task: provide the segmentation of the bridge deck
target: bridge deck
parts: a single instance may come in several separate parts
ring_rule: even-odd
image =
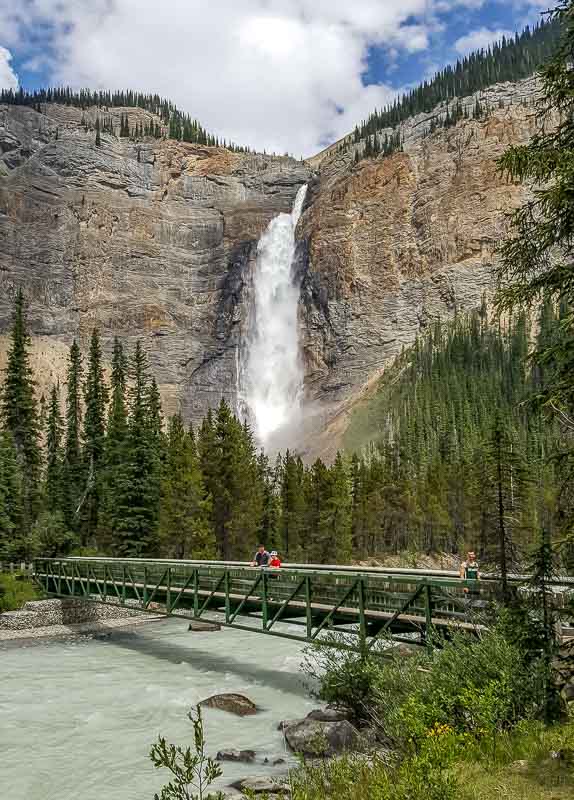
[[[496,580],[464,581],[452,575],[428,575],[413,573],[303,567],[259,570],[246,565],[176,561],[72,558],[68,559],[36,559],[33,572],[48,594],[63,597],[77,596],[100,602],[130,603],[143,610],[198,619],[213,610],[222,613],[224,625],[305,641],[321,640],[329,630],[339,630],[357,638],[359,648],[372,647],[379,637],[408,635],[408,640],[429,644],[433,630],[448,634],[457,629],[478,632],[483,625],[485,610],[496,597],[499,587]],[[259,627],[246,625],[245,616],[257,620]],[[292,625],[305,627],[303,635],[293,633]]]

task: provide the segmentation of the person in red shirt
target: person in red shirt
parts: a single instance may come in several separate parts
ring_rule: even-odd
[[[281,566],[281,561],[278,555],[277,551],[272,551],[270,555],[270,558],[268,566],[272,568],[280,568]]]

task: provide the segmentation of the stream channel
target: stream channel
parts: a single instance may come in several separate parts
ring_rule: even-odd
[[[104,636],[0,643],[0,797],[12,800],[149,800],[168,778],[167,770],[156,770],[147,755],[159,732],[170,742],[185,745],[192,744],[192,727],[186,715],[191,706],[215,693],[234,692],[245,694],[262,709],[256,715],[240,718],[220,710],[204,709],[207,754],[214,756],[221,749],[252,749],[258,753],[254,764],[223,763],[224,775],[215,786],[224,790],[236,779],[249,775],[271,775],[296,762],[286,750],[278,722],[303,716],[314,707],[301,675],[302,646],[289,640],[225,628],[218,632],[187,632],[187,621],[174,618],[110,632]],[[287,764],[276,768],[262,762],[266,757],[271,760],[285,758]]]

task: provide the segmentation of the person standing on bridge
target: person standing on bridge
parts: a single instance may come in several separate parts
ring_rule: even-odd
[[[270,555],[269,566],[269,567],[274,568],[280,568],[281,566],[281,561],[278,555],[277,551],[273,550]]]
[[[267,567],[270,559],[270,555],[266,549],[265,545],[260,544],[254,557],[253,561],[251,562],[251,566],[256,567]]]
[[[467,554],[467,560],[462,562],[460,568],[460,577],[465,580],[480,580],[479,566],[474,552],[470,550]]]

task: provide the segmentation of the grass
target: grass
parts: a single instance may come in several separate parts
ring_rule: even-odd
[[[458,763],[455,769],[461,800],[492,800],[497,797],[506,800],[571,800],[574,796],[574,720],[568,723],[547,728],[534,724],[525,730],[517,731],[511,735],[498,737],[495,759],[482,758]]]
[[[415,758],[390,770],[382,761],[349,757],[314,766],[295,777],[294,800],[572,800],[574,796],[574,721],[546,728],[540,723],[521,724],[514,733],[497,735],[494,753],[491,740],[469,747],[465,753],[443,770],[425,759]]]
[[[27,601],[32,600],[39,599],[40,595],[36,586],[31,580],[21,573],[0,573],[0,613],[7,611],[16,610],[22,607]]]

